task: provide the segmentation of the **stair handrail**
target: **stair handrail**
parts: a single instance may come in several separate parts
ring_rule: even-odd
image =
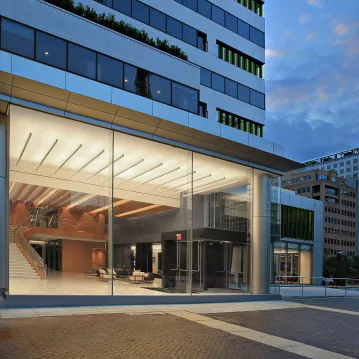
[[[42,258],[31,245],[22,232],[21,233],[20,227],[23,223],[31,217],[27,217],[17,225],[14,231],[15,242],[18,246],[21,251],[30,263],[36,272],[37,272],[41,279],[47,279],[47,267]]]

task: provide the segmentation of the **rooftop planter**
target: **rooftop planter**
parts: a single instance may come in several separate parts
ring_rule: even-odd
[[[163,40],[157,38],[155,39],[151,38],[145,30],[139,30],[135,27],[123,21],[116,21],[115,16],[109,13],[98,14],[94,9],[89,6],[85,6],[81,3],[75,5],[74,0],[43,0],[46,2],[61,8],[89,20],[122,34],[172,55],[186,61],[188,60],[188,56],[178,46],[170,45],[167,39]]]

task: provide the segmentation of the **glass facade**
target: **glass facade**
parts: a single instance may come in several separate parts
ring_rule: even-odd
[[[10,112],[10,230],[12,234],[10,260],[15,250],[20,250],[27,256],[36,276],[44,279],[29,283],[23,275],[10,277],[10,294],[119,295],[150,295],[231,293],[236,294],[250,290],[251,264],[252,203],[254,170],[239,164],[119,132],[101,127],[19,107],[12,106]]]

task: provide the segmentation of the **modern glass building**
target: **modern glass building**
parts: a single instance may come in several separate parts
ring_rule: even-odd
[[[280,204],[280,174],[299,167],[297,163],[286,158],[283,146],[264,138],[265,113],[263,0],[248,7],[248,2],[224,1],[126,0],[82,1],[82,5],[76,2],[57,0],[3,0],[1,8],[0,75],[1,146],[0,177],[1,200],[0,205],[0,288],[5,292],[8,306],[26,302],[41,304],[59,296],[68,303],[84,303],[93,297],[110,298],[119,302],[169,302],[191,297],[198,301],[243,294],[268,294],[271,277],[272,240],[280,227],[280,211],[272,211],[272,202]]]

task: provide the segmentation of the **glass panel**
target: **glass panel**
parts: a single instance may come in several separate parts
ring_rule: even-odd
[[[193,113],[198,114],[198,107],[199,95],[197,90],[188,87],[172,81],[172,105],[174,106]]]
[[[230,30],[236,33],[237,33],[237,18],[230,14],[226,12],[225,15],[225,27]]]
[[[210,19],[211,19],[211,4],[209,1],[205,0],[198,0],[198,12],[202,15]]]
[[[264,33],[255,28],[251,27],[250,28],[250,40],[256,44],[264,48],[265,46],[265,37]]]
[[[149,6],[146,5],[141,2],[136,0],[132,0],[132,17],[138,20],[147,24],[149,24]]]
[[[166,15],[160,12],[153,8],[151,8],[150,11],[150,25],[164,32],[166,32]]]
[[[192,45],[197,47],[197,30],[185,24],[183,24],[183,41],[184,41]]]
[[[225,79],[225,92],[226,94],[235,98],[237,98],[237,83],[231,80],[227,79]]]
[[[96,79],[96,53],[83,47],[69,43],[68,46],[68,69],[69,71],[89,78]]]
[[[148,77],[149,75],[147,71],[127,64],[125,64],[124,69],[124,86],[125,90],[132,92],[145,97],[149,97],[148,88]]]
[[[167,17],[167,33],[179,39],[182,39],[182,23],[175,19],[170,17]]]
[[[100,54],[98,54],[97,61],[97,77],[98,81],[105,83],[118,88],[123,88],[123,63],[119,61]]]
[[[131,16],[131,0],[113,0],[113,8],[118,11],[129,16]]]
[[[262,109],[265,109],[265,96],[264,94],[254,90],[251,90],[250,99],[250,103],[253,105],[258,107]]]
[[[1,20],[1,46],[3,50],[9,51],[19,55],[31,58],[34,58],[34,30],[27,27],[3,18]]]
[[[62,69],[66,70],[67,56],[67,46],[66,41],[38,31],[36,33],[36,60]]]
[[[207,70],[208,69],[201,68],[200,73],[200,81],[201,85],[207,86],[208,87],[212,87],[212,75],[211,71]]]
[[[224,77],[215,73],[212,73],[212,88],[217,91],[224,93],[225,80]]]
[[[183,0],[183,5],[197,12],[197,0]]]
[[[150,78],[149,97],[157,101],[162,102],[169,104],[171,104],[171,81],[162,77],[152,74],[151,73]]]
[[[111,194],[111,182],[103,182],[111,175],[112,150],[113,134],[110,130],[52,115],[23,108],[12,107],[10,126],[10,181],[15,184],[14,190],[10,195],[10,225],[14,230],[14,243],[10,244],[10,257],[26,254],[30,259],[25,270],[18,277],[10,278],[10,294],[52,295],[112,295],[112,289],[112,234],[108,217]],[[19,155],[27,142],[26,150],[18,162]]]
[[[238,84],[238,99],[245,102],[249,103],[249,99],[250,97],[249,92],[250,89],[247,87],[240,84]]]
[[[249,39],[249,25],[246,23],[238,19],[238,34],[243,37],[247,39]]]
[[[212,5],[212,20],[219,24],[223,26],[225,25],[225,13],[223,10],[218,7],[214,5]]]

